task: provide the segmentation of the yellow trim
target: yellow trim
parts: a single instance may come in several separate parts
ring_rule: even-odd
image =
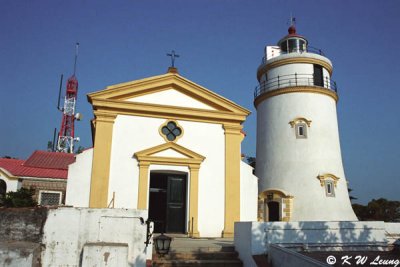
[[[279,189],[271,188],[272,189],[265,190],[259,194],[259,198],[263,199],[267,198],[267,195],[273,193],[271,194],[276,194],[282,196],[286,198],[288,198],[293,197],[288,194],[288,193],[284,191]]]
[[[198,228],[198,179],[200,164],[205,158],[205,157],[192,151],[173,142],[170,142],[137,152],[133,155],[139,160],[139,179],[138,202],[138,209],[147,209],[148,197],[148,193],[149,165],[153,164],[164,165],[169,165],[188,166],[190,173],[190,182],[189,189],[190,193],[189,216],[189,226],[192,227],[192,217],[193,219],[193,228],[191,228],[189,233],[191,237],[199,237],[200,235]],[[188,157],[186,158],[162,157],[152,155],[169,149],[172,149]]]
[[[240,154],[241,146],[241,141],[243,140],[241,131],[243,126],[239,124],[225,124],[223,125],[225,132],[225,218],[224,229],[221,237],[233,237],[234,233],[234,221],[240,221],[240,172],[241,152]]]
[[[114,100],[96,99],[92,99],[93,108],[103,112],[118,115],[128,115],[158,118],[170,118],[172,117],[176,119],[216,123],[237,122],[242,123],[250,113],[236,113],[225,111],[211,110],[207,110],[184,107],[171,106],[155,104],[140,103],[126,102]]]
[[[281,190],[277,189],[269,189],[271,190],[266,190],[259,194],[259,198],[263,199],[265,204],[264,205],[270,201],[274,201],[279,203],[280,213],[280,220],[283,221],[287,222],[291,220],[293,208],[293,201],[294,197]],[[272,199],[268,199],[268,195],[272,195]],[[285,208],[282,208],[283,203],[285,206]],[[264,217],[265,221],[269,219]],[[267,211],[266,214],[268,214]]]
[[[105,89],[100,91],[88,94],[88,99],[91,104],[94,99],[96,99],[124,101],[130,98],[141,95],[149,94],[168,89],[174,89],[195,99],[220,111],[231,113],[241,114],[246,116],[250,114],[250,111],[219,95],[175,73],[168,73],[166,74],[152,77],[125,83],[109,86]],[[127,102],[131,104],[139,104],[134,102]]]
[[[189,214],[190,236],[195,238],[200,237],[200,234],[198,230],[198,189],[199,169],[199,165],[194,164],[190,165],[189,164],[190,176],[190,197]]]
[[[254,100],[254,106],[257,107],[259,103],[268,98],[279,95],[290,93],[313,93],[326,95],[332,97],[337,103],[338,101],[338,97],[337,93],[329,89],[313,86],[297,86],[295,87],[289,87],[278,89],[268,91],[261,94]]]
[[[139,183],[138,190],[139,194],[137,208],[140,209],[147,209],[147,194],[142,193],[148,191],[148,179],[149,179],[148,175],[148,171],[150,164],[150,162],[143,162],[139,161]]]
[[[291,125],[292,129],[297,123],[302,122],[306,123],[309,128],[310,126],[312,121],[310,120],[305,119],[307,118],[302,117],[298,117],[288,123]]]
[[[109,176],[110,169],[111,149],[113,125],[115,118],[115,116],[108,114],[95,111],[96,118],[95,123],[96,128],[95,135],[95,139],[93,151],[92,171],[90,191],[89,206],[91,208],[106,208],[108,203],[108,198]]]
[[[260,80],[260,77],[269,70],[283,65],[294,64],[304,63],[309,64],[316,64],[320,65],[324,68],[329,72],[330,76],[332,76],[332,73],[333,69],[332,65],[327,62],[323,60],[314,58],[306,57],[289,57],[291,58],[286,58],[262,65],[257,71],[257,79]]]
[[[6,178],[10,180],[17,180],[20,178],[18,177],[13,175],[5,169],[1,167],[0,168],[0,174]]]
[[[336,186],[337,188],[337,183],[340,178],[332,174],[328,173],[323,175],[318,175],[317,178],[318,179],[320,180],[321,187],[325,186],[325,180],[329,179],[330,177],[333,180],[335,188]]]
[[[167,119],[159,128],[159,133],[163,139],[167,142],[172,142],[176,143],[178,139],[180,139],[184,134],[184,130],[183,128],[176,120],[172,119]],[[168,124],[170,122],[174,122],[179,129],[181,130],[181,134],[175,138],[176,139],[172,141],[168,140],[166,135],[162,133],[162,128]]]

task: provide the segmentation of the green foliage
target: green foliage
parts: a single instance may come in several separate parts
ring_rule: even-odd
[[[79,154],[83,152],[85,149],[83,146],[80,146],[76,149],[75,154]]]
[[[47,151],[53,151],[53,142],[52,141],[48,141],[47,146]]]
[[[7,193],[3,196],[1,196],[0,203],[2,205],[5,207],[33,207],[37,205],[37,203],[33,200],[33,196],[35,192],[34,189],[21,188],[15,192],[9,192]]]
[[[252,167],[253,167],[253,174],[255,174],[256,160],[256,158],[254,157],[247,156],[246,159],[248,164]]]
[[[248,164],[254,168],[255,168],[256,160],[256,158],[254,157],[247,156],[246,159]]]
[[[400,201],[392,201],[382,198],[376,200],[372,199],[366,206],[358,204],[353,204],[353,209],[359,219],[363,221],[370,221],[372,220],[390,222],[400,222]]]

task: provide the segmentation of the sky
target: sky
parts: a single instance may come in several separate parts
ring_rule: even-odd
[[[90,119],[94,116],[85,95],[110,85],[165,73],[171,61],[165,54],[174,50],[181,56],[174,62],[181,75],[239,104],[252,112],[243,126],[248,135],[242,144],[242,152],[248,156],[256,156],[256,111],[253,104],[253,91],[257,84],[256,73],[266,45],[275,45],[279,39],[287,34],[288,22],[291,12],[296,19],[297,32],[307,38],[311,46],[320,48],[333,63],[334,69],[332,79],[338,83],[339,102],[337,106],[342,154],[346,176],[356,202],[364,204],[373,198],[383,197],[393,200],[400,200],[400,140],[400,87],[398,82],[400,71],[400,48],[399,16],[400,0],[373,1],[367,0],[338,1],[304,0],[300,1],[268,0],[168,0],[107,1],[103,0],[60,1],[1,0],[0,34],[0,154],[25,159],[35,150],[46,150],[48,141],[52,140],[54,127],[60,128],[62,114],[56,109],[60,77],[64,73],[64,92],[66,79],[72,75],[76,42],[80,43],[76,75],[79,81],[77,111],[83,114],[83,119],[75,124],[80,146],[91,147]]]

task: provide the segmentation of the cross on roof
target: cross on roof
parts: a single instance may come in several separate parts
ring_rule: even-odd
[[[296,23],[296,19],[297,18],[293,17],[292,13],[291,13],[289,21],[290,26],[294,26]]]
[[[177,53],[176,55],[174,50],[173,49],[171,53],[167,53],[167,56],[171,57],[171,67],[174,67],[175,58],[178,58],[179,56]]]

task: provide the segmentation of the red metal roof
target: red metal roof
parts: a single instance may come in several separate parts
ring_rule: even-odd
[[[26,161],[22,160],[10,159],[6,159],[4,158],[0,159],[0,167],[3,168],[15,176],[26,177],[51,178],[63,179],[67,179],[68,173],[68,165],[75,161],[75,156],[74,154],[55,152],[39,151],[35,151]]]
[[[23,165],[27,167],[45,168],[52,169],[62,169],[66,170],[68,169],[68,165],[74,162],[75,160],[75,155],[70,153],[52,152],[45,151],[41,151],[37,150],[25,161]]]

